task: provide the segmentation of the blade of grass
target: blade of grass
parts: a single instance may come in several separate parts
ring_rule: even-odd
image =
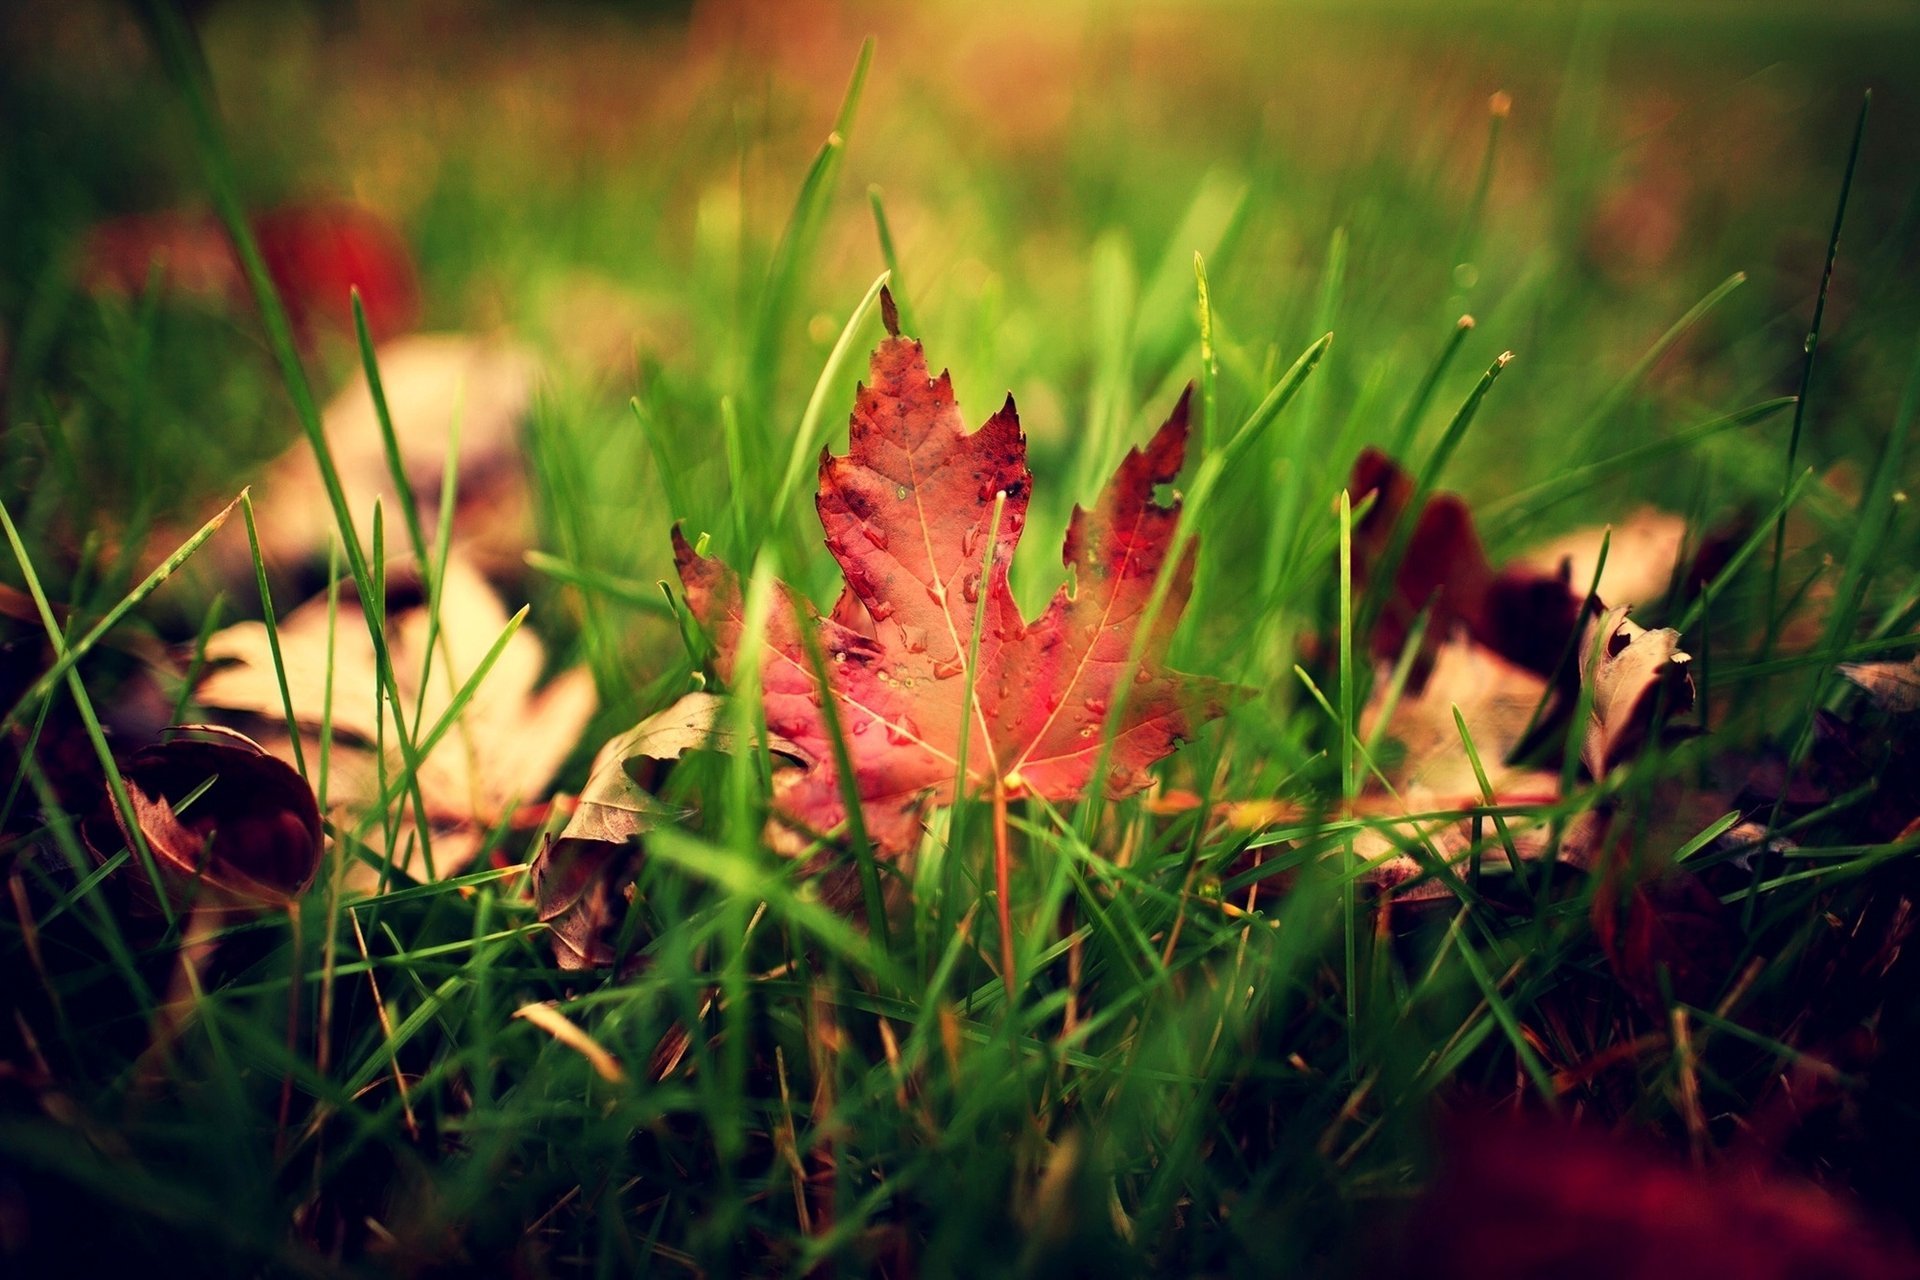
[[[768,445],[773,442],[771,421],[768,417],[783,344],[782,336],[794,290],[812,256],[837,180],[874,52],[875,40],[869,36],[862,45],[831,131],[817,153],[803,181],[790,217],[770,261],[758,309],[750,352],[749,377],[754,388],[752,407],[760,416]]]
[[[204,524],[161,562],[141,583],[123,597],[77,640],[66,646],[60,656],[17,700],[0,722],[0,730],[13,726],[21,712],[45,699],[80,661],[127,615],[177,572],[226,521],[247,493],[243,493]],[[25,554],[23,545],[15,554]]]
[[[819,427],[829,397],[841,382],[842,370],[862,325],[873,308],[883,295],[890,277],[883,271],[870,286],[845,323],[815,383],[794,436],[787,463],[772,502],[771,527],[777,530],[784,528],[785,515],[793,497],[801,488],[801,478],[807,461],[818,444]]]
[[[1783,469],[1782,494],[1792,485],[1803,428],[1807,401],[1817,361],[1819,339],[1826,303],[1839,251],[1840,239],[1872,99],[1870,89],[1863,96],[1843,174],[1813,314],[1803,346],[1805,355]],[[1767,631],[1761,647],[1762,661],[1769,657],[1776,636],[1774,620],[1786,534],[1784,509],[1776,522],[1772,563],[1769,574],[1766,616]]]

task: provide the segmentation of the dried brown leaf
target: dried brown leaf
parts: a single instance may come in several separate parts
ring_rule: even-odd
[[[322,856],[322,830],[314,793],[300,775],[245,736],[225,730],[221,742],[177,736],[133,753],[120,766],[137,828],[152,853],[171,905],[180,910],[189,904],[224,912],[245,912],[292,903],[312,883]],[[89,850],[102,861],[134,841],[133,829],[110,796],[103,796],[102,809],[82,825]],[[135,872],[126,877],[139,901],[156,906],[146,876]]]

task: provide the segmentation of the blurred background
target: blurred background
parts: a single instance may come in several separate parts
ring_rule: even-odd
[[[1054,527],[1199,367],[1193,255],[1206,256],[1229,427],[1319,332],[1339,335],[1296,424],[1344,447],[1386,440],[1462,313],[1478,321],[1418,430],[1433,432],[1500,350],[1520,355],[1447,476],[1472,499],[1797,387],[1805,333],[1861,92],[1875,90],[1804,448],[1816,467],[1870,448],[1888,428],[1915,330],[1920,11],[1908,3],[1478,4],[559,3],[191,4],[248,207],[323,398],[359,377],[345,285],[359,282],[397,411],[429,500],[452,416],[462,416],[462,501],[492,540],[490,565],[534,594],[554,585],[523,567],[528,546],[645,585],[666,573],[666,525],[678,516],[728,542],[734,486],[721,445],[723,410],[779,458],[840,327],[887,258],[874,209],[883,211],[907,316],[977,421],[1011,389],[1034,441],[1039,527]],[[298,428],[207,198],[186,117],[133,12],[117,4],[15,0],[0,18],[0,337],[8,492],[56,563],[104,563],[100,592],[267,470]],[[1713,439],[1689,458],[1489,535],[1516,544],[1647,497],[1701,516],[1772,501],[1785,419]],[[269,481],[258,494],[269,558],[313,561],[329,523],[315,490]],[[1735,272],[1746,274],[1596,426],[1593,412],[1673,323]],[[869,34],[872,70],[816,203],[795,212]],[[1030,604],[1057,581],[1053,536],[1032,537],[1017,582]],[[603,690],[647,672],[644,618],[626,651],[593,655]],[[1224,498],[1251,546],[1274,515],[1253,481]],[[838,425],[868,332],[826,405]],[[200,620],[194,600],[176,595],[185,632]],[[567,607],[534,615],[564,631]]]

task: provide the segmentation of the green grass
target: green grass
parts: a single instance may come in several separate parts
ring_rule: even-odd
[[[1914,157],[1890,144],[1915,104],[1878,96],[1856,170],[1848,149],[1859,76],[1883,41],[1778,6],[1711,57],[1700,34],[1638,12],[1482,34],[1410,19],[1458,59],[1434,64],[1368,17],[1193,8],[1158,37],[1205,51],[1206,93],[1136,64],[1148,32],[1094,11],[1045,22],[1033,39],[1058,85],[1014,62],[1010,18],[983,16],[977,65],[914,25],[753,66],[585,12],[526,29],[531,69],[460,97],[420,67],[390,71],[437,103],[430,182],[409,187],[420,138],[365,85],[300,80],[298,39],[256,12],[217,18],[197,47],[164,7],[148,7],[156,61],[111,92],[151,110],[136,124],[59,114],[57,86],[25,76],[8,93],[39,127],[5,163],[48,193],[9,236],[0,311],[10,343],[0,509],[28,615],[3,617],[7,1023],[0,1033],[0,1197],[26,1214],[25,1258],[76,1270],[135,1257],[215,1274],[529,1273],[1361,1273],[1433,1171],[1435,1116],[1518,1102],[1684,1143],[1697,1106],[1712,1150],[1731,1149],[1779,1075],[1867,1023],[1897,1042],[1914,1019],[1871,981],[1829,989],[1843,923],[1882,920],[1912,881],[1912,839],[1874,836],[1864,787],[1809,813],[1759,813],[1798,847],[1741,864],[1719,841],[1733,794],[1762,755],[1807,756],[1822,712],[1872,721],[1836,662],[1908,654],[1920,625],[1915,526],[1904,510],[1920,303],[1904,216]],[[846,912],[766,844],[768,751],[689,757],[657,785],[679,821],[647,835],[616,973],[561,972],[531,903],[526,866],[560,821],[488,832],[494,865],[416,884],[382,852],[434,838],[418,773],[522,623],[596,677],[602,708],[559,781],[577,791],[599,743],[702,681],[700,642],[670,591],[666,528],[677,519],[739,567],[762,617],[776,576],[825,603],[839,586],[811,511],[813,459],[841,430],[885,280],[977,422],[1011,385],[1030,434],[1036,492],[1012,576],[1027,611],[1054,589],[1066,519],[1194,379],[1200,412],[1179,535],[1201,558],[1172,662],[1253,693],[1155,772],[1199,808],[1013,799],[1001,824],[985,796],[936,813],[917,859],[875,865],[857,828],[844,855],[862,882]],[[384,600],[390,564],[419,563],[433,610],[449,553],[411,498],[357,530],[320,432],[323,388],[378,359],[366,332],[303,349],[238,218],[307,175],[392,199],[417,250],[432,325],[510,324],[548,361],[526,442],[538,531],[507,632],[439,717],[405,694],[375,608],[367,613],[391,737],[369,813],[330,825],[327,866],[291,914],[222,921],[176,1028],[152,1049],[194,913],[133,914],[122,881],[155,870],[140,846],[101,875],[79,831],[133,738],[144,683],[200,718],[183,681],[214,610],[284,619],[292,586],[253,554],[223,598],[199,553],[256,462],[297,433],[320,459],[337,528],[327,600]],[[1355,578],[1347,470],[1362,444],[1395,448],[1418,490],[1466,493],[1496,559],[1651,501],[1741,533],[1711,585],[1635,613],[1682,627],[1714,729],[1543,807],[1498,804],[1464,720],[1484,851],[1512,845],[1511,823],[1621,803],[1642,822],[1636,857],[1683,860],[1735,909],[1738,950],[1712,989],[1640,1003],[1607,968],[1585,873],[1432,868],[1458,896],[1383,914],[1353,844],[1384,823],[1355,810],[1394,749],[1358,721],[1376,681],[1399,697],[1410,668],[1374,672],[1356,630],[1382,603]],[[227,314],[83,296],[37,263],[127,196],[54,143],[88,127],[238,230],[254,309]],[[1599,209],[1646,167],[1692,172],[1687,238],[1649,268],[1596,231]],[[1833,1075],[1892,1151],[1920,1131],[1891,1057]],[[1908,1185],[1841,1141],[1783,1155],[1884,1210]],[[1844,168],[1854,186],[1817,371],[1803,344]],[[608,359],[568,301],[588,276],[629,303]],[[620,1066],[616,1073],[514,1010],[547,1001]],[[1206,820],[1212,804],[1279,799],[1296,814],[1254,830]],[[1869,735],[1867,779],[1905,779],[1900,724]],[[1697,140],[1759,111],[1779,133],[1718,152]],[[755,739],[763,716],[752,686],[728,691],[735,741]],[[330,725],[298,765],[324,797],[336,762]],[[339,35],[328,56],[368,59],[403,33]],[[1240,21],[1302,42],[1280,69]],[[499,65],[491,40],[460,36],[462,65]],[[1010,894],[995,890],[996,826],[1012,851]],[[1640,1036],[1648,1046],[1587,1079],[1581,1069]],[[1492,88],[1514,90],[1514,114],[1479,114]],[[377,893],[347,887],[356,861],[379,868]],[[1807,478],[1851,462],[1857,490]],[[1025,116],[979,102],[1031,89]],[[1782,641],[1831,592],[1801,649]],[[1780,549],[1786,520],[1811,529],[1808,547]]]

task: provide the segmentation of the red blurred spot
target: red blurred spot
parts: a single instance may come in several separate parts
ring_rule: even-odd
[[[255,216],[252,227],[263,259],[301,339],[310,341],[321,330],[352,334],[351,289],[360,291],[371,334],[378,341],[411,330],[420,318],[420,299],[411,257],[399,233],[375,212],[345,202],[317,201],[280,206]],[[87,235],[82,252],[81,282],[93,292],[137,297],[154,278],[166,293],[243,306],[249,294],[238,257],[219,220],[206,213],[167,212],[121,216],[98,224]]]

